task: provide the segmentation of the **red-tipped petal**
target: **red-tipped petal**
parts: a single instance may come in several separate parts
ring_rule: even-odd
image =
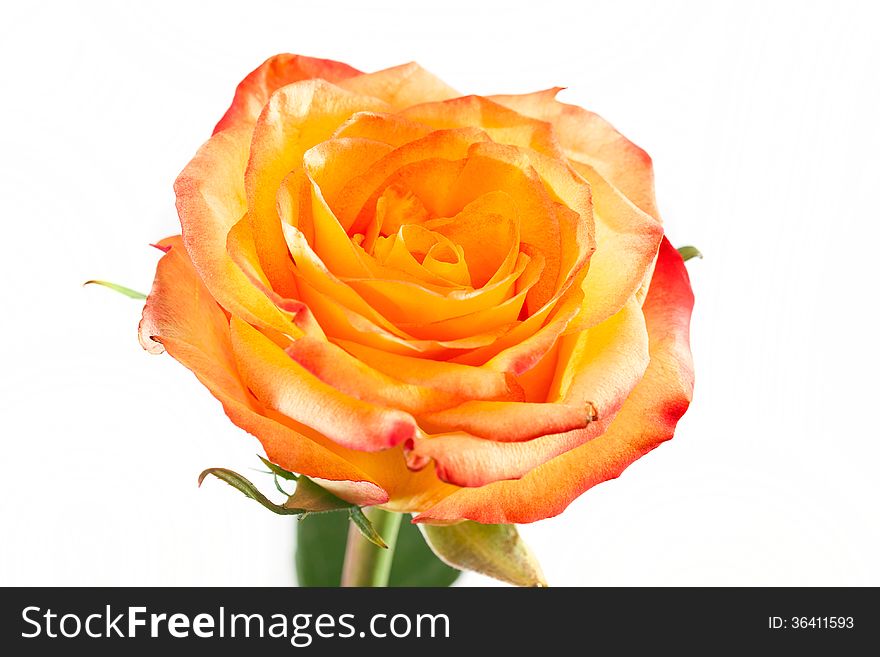
[[[154,283],[144,309],[139,329],[140,341],[151,351],[161,351],[163,346],[170,355],[191,370],[222,404],[227,414],[233,422],[259,439],[270,460],[288,470],[330,480],[348,482],[341,489],[347,500],[356,503],[382,503],[388,496],[365,472],[328,447],[319,444],[276,419],[269,417],[270,413],[249,391],[241,379],[234,360],[227,317],[221,307],[213,300],[193,268],[179,237],[162,240],[160,245],[168,250],[159,262]]]

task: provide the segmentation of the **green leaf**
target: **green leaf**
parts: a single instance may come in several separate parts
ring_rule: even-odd
[[[304,513],[306,509],[295,509],[275,504],[264,495],[247,479],[235,472],[224,468],[210,468],[203,471],[200,475],[198,481],[200,487],[204,480],[209,475],[213,475],[241,492],[248,497],[258,502],[263,506],[273,512],[279,515],[298,515]]]
[[[103,286],[134,299],[146,299],[147,295],[129,288],[111,282],[100,280],[89,280],[84,283],[84,285],[93,284]]]
[[[284,469],[261,456],[257,455],[260,460],[271,470],[271,472],[284,479],[294,481],[298,480],[298,475],[295,474]]]
[[[318,485],[306,476],[300,476],[294,493],[283,506],[287,508],[295,508],[304,509],[311,513],[318,513],[330,511],[335,511],[353,508],[352,504],[339,498],[329,491]]]
[[[702,253],[694,246],[682,246],[677,249],[683,260],[685,262],[695,257],[702,259],[703,257]]]
[[[346,545],[347,533],[350,524],[347,514],[327,513],[303,518],[296,526],[296,544],[295,561],[298,585],[302,587],[339,587]]]
[[[418,525],[428,544],[437,556],[452,567],[470,570],[519,586],[547,586],[540,566],[529,548],[520,537],[515,526],[500,524],[494,525],[480,524],[470,520],[451,525]]]
[[[375,529],[370,521],[359,507],[354,506],[349,509],[349,518],[354,524],[365,538],[380,548],[387,549],[387,545],[379,534]]]
[[[298,584],[302,587],[336,587],[340,585],[349,522],[346,514],[334,513],[325,513],[308,517],[297,523],[296,550],[295,559]],[[401,525],[394,553],[389,583],[390,587],[445,587],[451,585],[461,572],[448,566],[437,558],[426,544],[418,528],[405,518]]]

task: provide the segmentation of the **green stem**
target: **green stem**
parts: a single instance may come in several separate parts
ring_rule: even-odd
[[[386,587],[388,583],[395,546],[401,522],[402,514],[382,510],[378,508],[363,509],[365,514],[388,546],[387,549],[380,548],[365,538],[353,523],[349,526],[341,583],[342,587]]]

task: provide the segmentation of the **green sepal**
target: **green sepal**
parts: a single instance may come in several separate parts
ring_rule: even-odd
[[[101,280],[89,280],[82,285],[96,284],[111,289],[130,298],[143,300],[147,298],[147,295],[127,287],[110,282]]]
[[[696,247],[692,246],[683,246],[676,249],[681,256],[683,261],[686,262],[694,257],[702,259],[704,255]]]
[[[207,475],[212,475],[238,490],[248,497],[256,501],[269,510],[279,515],[299,515],[305,512],[305,509],[296,509],[283,506],[274,503],[258,490],[249,480],[235,472],[224,468],[210,468],[205,470],[200,475],[198,481],[200,487]]]
[[[261,456],[257,455],[264,465],[269,468],[272,473],[286,480],[295,481],[298,479],[298,475],[295,474],[284,469]]]
[[[307,477],[299,476],[297,483],[296,490],[283,505],[286,508],[293,508],[304,509],[310,513],[317,513],[355,508],[352,504],[338,497],[326,489],[320,486]]]
[[[356,506],[352,506],[349,510],[349,516],[351,520],[365,538],[380,548],[387,549],[387,545],[360,508]]]
[[[295,492],[281,505],[275,504],[256,488],[248,479],[237,473],[225,468],[209,468],[201,473],[198,480],[200,487],[207,475],[213,475],[257,502],[277,515],[294,515],[304,517],[306,514],[348,510],[350,519],[365,538],[381,548],[388,547],[382,538],[359,507],[338,497],[303,475],[296,476],[261,458],[274,475],[296,477],[297,485]]]

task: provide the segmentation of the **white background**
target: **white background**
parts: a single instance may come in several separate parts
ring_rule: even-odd
[[[437,2],[175,2],[167,3],[3,3],[0,13],[0,227],[0,355],[0,474],[0,584],[291,585],[294,520],[272,516],[218,481],[196,488],[196,476],[206,466],[227,466],[244,473],[256,463],[257,442],[230,424],[208,392],[169,356],[149,357],[135,341],[141,303],[80,283],[96,276],[147,291],[159,253],[146,245],[178,230],[171,184],[226,108],[238,81],[270,54],[287,51],[339,59],[368,72],[414,59],[465,93],[524,92],[564,84],[564,99],[600,112],[654,157],[660,205],[672,242],[698,244],[707,258],[689,263],[697,299],[693,330],[697,393],[675,439],[632,466],[621,478],[586,493],[560,517],[523,528],[553,585],[880,585],[880,572],[877,293],[880,22],[868,2]],[[463,585],[489,582],[467,574]]]

